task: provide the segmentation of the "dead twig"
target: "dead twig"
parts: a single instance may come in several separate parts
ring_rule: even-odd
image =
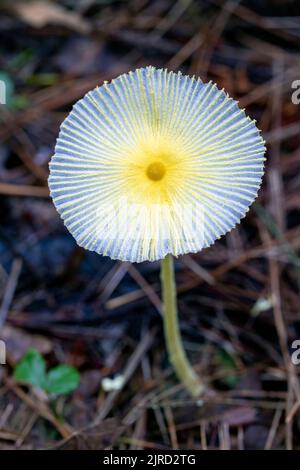
[[[47,198],[49,197],[49,189],[46,187],[37,186],[23,185],[14,184],[6,183],[0,183],[0,194],[10,196],[36,197]]]
[[[15,292],[22,267],[22,263],[21,259],[15,259],[13,262],[11,271],[8,278],[5,289],[2,301],[0,308],[0,330],[4,324],[8,314]]]

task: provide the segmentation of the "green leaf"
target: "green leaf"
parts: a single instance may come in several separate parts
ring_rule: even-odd
[[[232,388],[237,385],[240,379],[237,373],[236,364],[233,356],[226,350],[222,348],[219,348],[216,353],[216,362],[219,368],[223,371],[224,375],[222,379],[223,383],[225,383],[228,387]]]
[[[47,378],[46,389],[49,393],[58,394],[67,394],[73,391],[78,387],[80,379],[80,375],[78,371],[74,368],[67,365],[61,364],[51,369],[48,374]]]
[[[36,74],[31,76],[27,79],[27,83],[28,85],[39,86],[49,86],[53,85],[58,82],[59,78],[59,75],[55,73],[39,73],[41,74]]]
[[[20,95],[15,95],[11,98],[10,103],[10,108],[13,110],[22,110],[26,109],[27,106],[28,108],[29,102],[29,101],[27,97],[19,94]]]
[[[14,378],[18,381],[30,384],[38,388],[44,389],[46,382],[46,367],[44,359],[39,352],[33,349],[30,349],[21,360],[17,365],[14,371]]]

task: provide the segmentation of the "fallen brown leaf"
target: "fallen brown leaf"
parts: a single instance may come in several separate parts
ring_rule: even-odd
[[[34,348],[42,354],[46,354],[50,352],[52,348],[52,343],[46,338],[40,335],[32,335],[9,325],[5,325],[1,330],[1,338],[6,344],[7,355],[11,363],[16,363],[22,358],[29,348]]]
[[[90,32],[90,26],[88,22],[77,13],[70,11],[59,5],[53,2],[49,2],[45,0],[34,0],[34,1],[18,3],[15,5],[14,10],[21,19],[30,25],[37,28],[41,28],[47,25],[52,24],[64,26],[83,34]]]

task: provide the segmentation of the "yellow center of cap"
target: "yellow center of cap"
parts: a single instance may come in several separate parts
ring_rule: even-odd
[[[159,161],[157,161],[152,163],[147,167],[146,172],[146,174],[150,180],[157,181],[161,180],[164,176],[166,172],[166,169],[164,164]]]

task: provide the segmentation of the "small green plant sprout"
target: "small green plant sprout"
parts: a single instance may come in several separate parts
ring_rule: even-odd
[[[70,394],[78,387],[80,379],[80,374],[75,368],[65,364],[61,364],[46,371],[46,362],[42,355],[37,351],[33,349],[30,349],[16,366],[14,372],[14,378],[19,382],[30,385],[35,388],[41,389],[51,396]]]
[[[161,277],[164,308],[164,329],[169,358],[179,378],[193,397],[198,397],[204,390],[202,382],[189,363],[182,345],[177,316],[176,288],[174,276],[173,256],[199,252],[229,231],[243,218],[256,197],[263,174],[265,145],[256,125],[224,90],[219,90],[215,84],[153,67],[147,67],[120,76],[113,81],[91,91],[77,102],[61,127],[50,169],[49,185],[53,201],[65,224],[80,246],[115,259],[133,262],[161,260]]]

